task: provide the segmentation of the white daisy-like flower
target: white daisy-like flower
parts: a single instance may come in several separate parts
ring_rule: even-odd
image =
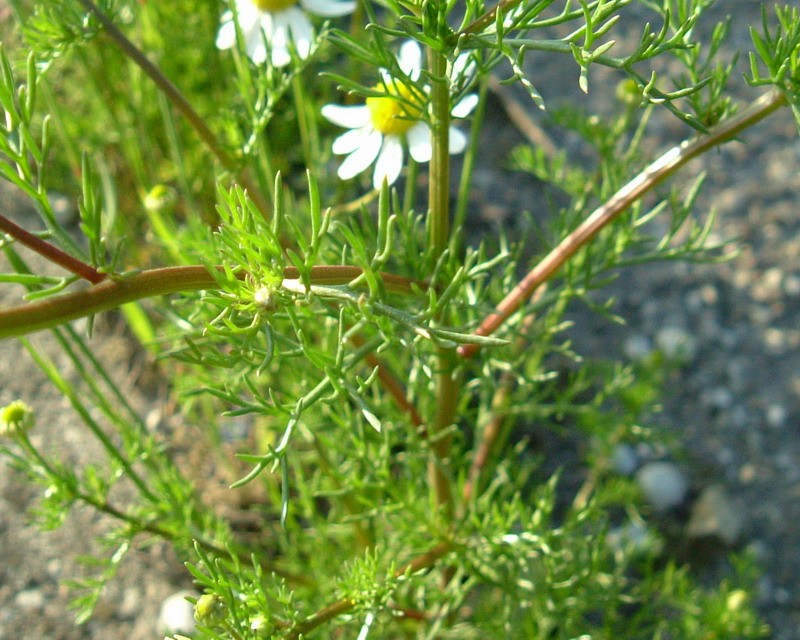
[[[314,37],[313,27],[304,10],[322,17],[339,17],[353,12],[357,3],[352,0],[299,0],[299,8],[297,0],[233,0],[236,6],[236,11],[228,10],[222,16],[222,23],[217,36],[216,45],[219,49],[229,49],[236,45],[236,28],[234,17],[236,15],[242,34],[247,54],[255,64],[260,64],[267,59],[268,45],[272,64],[277,67],[286,66],[291,60],[289,45],[292,43],[297,54],[301,58],[307,57]]]
[[[385,179],[390,186],[396,181],[402,170],[406,144],[412,158],[419,163],[429,162],[432,155],[430,127],[421,117],[428,89],[414,90],[382,70],[383,82],[374,88],[392,95],[366,98],[366,105],[344,106],[330,104],[323,107],[322,115],[335,125],[351,129],[334,140],[332,149],[334,154],[347,156],[338,169],[340,179],[350,179],[363,172],[374,163],[373,187],[378,190]],[[416,41],[408,41],[401,47],[398,58],[399,66],[412,82],[420,76],[422,52]],[[478,95],[470,94],[461,99],[452,109],[450,116],[457,119],[467,117],[477,105]],[[467,136],[452,125],[449,129],[449,153],[461,153],[467,146]]]

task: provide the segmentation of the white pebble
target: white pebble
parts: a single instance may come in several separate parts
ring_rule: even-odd
[[[658,511],[662,512],[679,505],[684,501],[688,490],[688,483],[683,473],[674,464],[667,462],[651,462],[644,465],[636,474],[637,483],[652,506]]]
[[[656,335],[656,343],[665,356],[670,359],[679,358],[683,360],[690,361],[694,358],[696,351],[696,341],[692,335],[680,327],[672,326],[668,326],[659,330]]]
[[[44,595],[39,589],[29,589],[17,593],[14,602],[15,606],[21,609],[40,609],[44,603]]]
[[[196,598],[200,596],[195,592],[187,590],[183,590],[172,594],[165,599],[162,604],[158,620],[158,632],[165,633],[171,635],[179,634],[186,635],[190,635],[195,632],[194,605],[187,601],[185,597],[191,597]]]
[[[639,459],[634,448],[630,444],[623,443],[616,446],[612,455],[612,463],[613,467],[617,473],[628,476],[632,475],[638,466]]]
[[[645,359],[652,353],[653,349],[652,343],[646,336],[639,334],[635,334],[626,338],[623,344],[623,351],[628,358],[634,361],[639,361]]]

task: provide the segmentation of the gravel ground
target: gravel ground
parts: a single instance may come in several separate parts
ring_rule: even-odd
[[[578,352],[633,359],[653,348],[685,340],[689,346],[683,366],[669,376],[658,423],[676,435],[675,462],[697,496],[710,486],[722,486],[740,519],[741,528],[733,547],[753,550],[764,573],[758,588],[758,603],[777,640],[800,639],[800,543],[795,525],[800,519],[800,403],[800,218],[797,214],[800,185],[800,148],[790,113],[786,109],[682,172],[684,179],[706,169],[710,179],[697,207],[701,212],[715,206],[719,215],[715,233],[720,239],[738,239],[739,255],[726,263],[710,265],[656,264],[624,271],[608,291],[616,298],[614,310],[627,322],[623,327],[576,310],[573,336]],[[132,551],[102,600],[96,618],[80,629],[73,628],[64,580],[85,573],[74,559],[90,550],[90,540],[108,525],[102,517],[78,508],[58,531],[41,534],[28,523],[26,512],[34,503],[39,490],[25,484],[3,465],[0,474],[0,637],[70,639],[159,637],[154,620],[164,597],[188,586],[183,569],[162,545]],[[40,419],[34,437],[52,444],[65,459],[81,463],[95,455],[64,400],[46,383],[18,342],[6,341],[0,348],[0,405],[20,397],[35,405]],[[498,154],[476,174],[477,203],[472,225],[488,230],[498,222],[513,226],[515,213],[540,197],[527,177],[502,171],[502,152],[521,139],[519,132],[496,113],[486,141]],[[101,355],[144,413],[164,411],[160,397],[138,384],[147,366],[112,320],[99,323],[95,344],[102,344]],[[549,104],[580,98],[574,66],[535,68],[537,60],[530,56],[533,79]],[[714,15],[735,10],[730,50],[748,48],[747,24],[759,21],[759,2],[718,2]],[[668,116],[654,123],[648,145],[663,150],[687,136],[686,127]],[[0,182],[0,206],[23,220],[26,207]],[[737,83],[737,96],[750,101],[762,92]],[[14,302],[16,293],[6,286],[0,288],[0,306]],[[35,340],[58,359],[52,340],[44,333]],[[570,148],[575,141],[552,130],[555,141]],[[594,83],[615,82],[615,76],[597,73]],[[606,106],[599,97],[591,106],[602,114]],[[65,362],[58,361],[67,376],[73,375]]]

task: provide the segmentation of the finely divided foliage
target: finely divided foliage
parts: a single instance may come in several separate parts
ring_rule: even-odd
[[[768,634],[751,605],[752,564],[734,557],[735,571],[720,585],[702,588],[672,559],[655,526],[635,537],[649,513],[630,481],[609,471],[615,445],[648,437],[645,420],[666,361],[636,367],[582,361],[563,336],[568,305],[584,302],[606,314],[602,288],[616,269],[658,259],[716,260],[727,250],[709,241],[713,215],[699,216],[694,205],[704,177],[663,190],[657,187],[693,159],[783,107],[792,108],[800,128],[800,18],[797,9],[774,7],[753,30],[749,64],[753,103],[739,106],[725,90],[734,62],[719,58],[728,25],[705,28],[709,40],[696,40],[708,0],[616,0],[386,1],[312,0],[10,1],[19,28],[0,50],[0,175],[30,197],[42,223],[25,228],[0,214],[1,281],[26,291],[18,305],[0,311],[0,339],[19,339],[103,452],[91,466],[73,468],[36,436],[36,398],[23,398],[0,411],[1,451],[19,473],[45,490],[33,513],[44,528],[59,527],[70,508],[87,504],[116,523],[97,544],[92,577],[72,583],[78,622],[89,619],[102,591],[130,552],[156,539],[169,542],[202,593],[194,609],[198,638],[718,638],[758,638]],[[513,166],[561,189],[565,205],[536,211],[536,234],[476,239],[468,220],[476,170],[494,137],[480,137],[490,93],[502,83],[524,87],[532,114],[549,106],[527,54],[544,64],[568,61],[589,105],[597,91],[592,74],[600,66],[615,70],[614,109],[599,119],[576,104],[550,116],[595,151],[595,166],[579,166],[548,143],[519,145],[508,157]],[[155,431],[93,352],[104,333],[93,329],[92,317],[119,306],[129,329],[157,358],[166,393],[177,400],[184,428]],[[530,435],[566,430],[588,444],[557,471],[532,449]],[[658,155],[640,145],[652,115],[659,111],[685,125],[687,141]],[[53,188],[77,195],[80,229],[65,229],[47,196]],[[26,333],[46,329],[78,374],[71,380]],[[645,15],[632,45],[619,54],[615,34],[619,18]],[[57,275],[34,272],[27,264],[30,250],[54,263]],[[668,78],[654,59],[669,56],[680,70]],[[258,533],[241,529],[243,510]],[[88,316],[88,333],[70,324]]]

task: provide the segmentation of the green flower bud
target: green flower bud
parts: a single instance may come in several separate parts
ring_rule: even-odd
[[[264,615],[258,615],[252,619],[250,627],[259,637],[266,637],[270,635],[270,631],[273,627]]]
[[[26,432],[33,426],[34,420],[34,414],[33,409],[23,402],[18,400],[4,407],[0,408],[0,436],[5,437],[13,437]]]
[[[740,610],[748,603],[748,594],[744,590],[738,589],[729,593],[726,600],[727,609],[732,612],[735,611]]]
[[[195,606],[195,611],[194,615],[195,619],[198,623],[207,627],[212,627],[217,626],[225,620],[227,613],[227,606],[221,597],[216,594],[205,594],[199,598]]]
[[[177,200],[177,196],[174,190],[164,184],[159,184],[152,188],[145,197],[144,204],[147,209],[153,211],[160,211],[173,206]]]
[[[633,79],[628,78],[619,82],[616,88],[616,96],[619,101],[625,104],[632,105],[636,105],[641,101],[642,97],[641,91],[636,83]]]

